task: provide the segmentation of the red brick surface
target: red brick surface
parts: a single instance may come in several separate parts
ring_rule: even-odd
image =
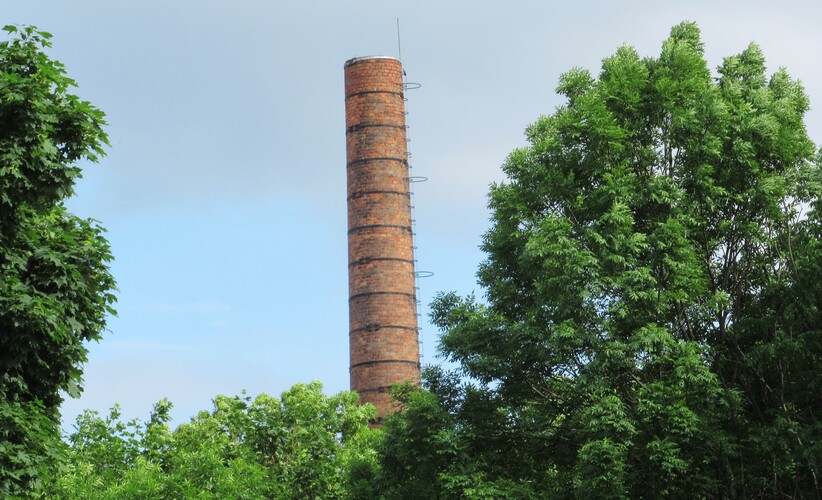
[[[350,377],[352,390],[359,391],[361,401],[376,404],[381,418],[392,410],[387,389],[400,381],[420,381],[419,352],[413,254],[402,71],[401,63],[394,58],[364,58],[348,61],[345,66],[349,254]]]

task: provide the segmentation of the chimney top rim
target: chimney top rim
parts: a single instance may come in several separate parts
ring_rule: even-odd
[[[372,55],[374,56],[369,56],[355,57],[350,59],[345,62],[344,67],[347,67],[356,63],[368,60],[381,59],[396,60],[394,61],[402,62],[397,58],[392,56],[380,55]]]

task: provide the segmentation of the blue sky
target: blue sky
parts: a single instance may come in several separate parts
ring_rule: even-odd
[[[106,228],[116,260],[111,266],[120,286],[118,311],[103,342],[91,345],[83,396],[62,405],[66,428],[84,407],[102,411],[119,401],[126,417],[147,418],[152,403],[166,396],[174,403],[176,424],[209,406],[213,395],[268,392],[276,395],[299,381],[321,380],[330,394],[348,388],[346,212],[343,64],[350,57],[381,54],[397,56],[397,17],[402,28],[402,57],[409,80],[423,85],[407,95],[413,174],[431,179],[415,186],[418,269],[435,273],[420,282],[424,363],[435,363],[437,331],[425,321],[428,303],[437,291],[477,292],[474,273],[483,256],[477,247],[488,224],[485,196],[489,184],[503,179],[499,168],[509,152],[524,144],[524,127],[562,103],[553,90],[561,73],[577,65],[597,73],[600,61],[626,42],[644,55],[656,55],[671,26],[683,20],[695,20],[701,28],[711,67],[755,41],[763,47],[771,72],[781,66],[805,83],[813,108],[806,118],[811,138],[822,143],[822,69],[815,55],[822,42],[820,2],[688,1],[491,2],[487,1],[215,1],[5,0],[2,9],[3,24],[34,24],[54,34],[52,54],[80,84],[77,93],[107,113],[111,146],[107,158],[88,167],[69,206],[80,215],[99,219]]]

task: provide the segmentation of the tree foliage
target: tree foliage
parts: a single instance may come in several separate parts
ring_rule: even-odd
[[[244,395],[234,397],[216,396],[211,412],[204,411],[172,431],[168,424],[171,405],[166,399],[158,403],[147,422],[123,421],[116,405],[105,418],[90,410],[78,417],[64,468],[50,494],[62,498],[128,499],[133,498],[348,498],[361,489],[355,474],[357,470],[371,469],[377,453],[373,450],[377,432],[367,426],[377,413],[372,405],[358,406],[358,395],[349,391],[326,397],[319,383],[297,384],[277,398],[262,394],[253,399]]]
[[[67,76],[62,65],[45,54],[51,35],[32,27],[5,26],[11,40],[0,42],[0,496],[17,494],[37,486],[57,455],[59,441],[57,408],[62,400],[61,390],[73,396],[79,395],[83,363],[88,353],[83,341],[100,339],[114,300],[114,281],[106,265],[112,258],[101,228],[93,221],[78,218],[67,211],[62,202],[72,195],[74,182],[80,177],[79,161],[96,161],[103,153],[102,147],[107,143],[102,112],[68,92],[76,83]]]
[[[442,293],[433,304],[433,321],[443,330],[440,351],[460,367],[461,380],[436,371],[427,376],[431,392],[407,395],[405,412],[387,425],[382,461],[394,492],[413,484],[424,484],[431,497],[585,497],[608,498],[681,497],[731,498],[818,497],[822,439],[822,340],[820,308],[822,273],[822,188],[816,152],[802,121],[809,104],[802,87],[783,68],[767,78],[764,57],[756,44],[724,60],[714,78],[706,65],[698,28],[690,22],[675,26],[657,58],[643,58],[626,45],[604,60],[598,78],[578,67],[562,75],[557,89],[567,102],[526,129],[529,146],[514,151],[503,166],[508,181],[491,187],[492,226],[482,240],[487,259],[477,272],[488,301]]]

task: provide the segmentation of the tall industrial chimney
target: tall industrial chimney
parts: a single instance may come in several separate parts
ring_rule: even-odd
[[[378,421],[391,411],[388,390],[393,384],[406,381],[419,382],[420,365],[415,284],[415,274],[404,102],[403,70],[399,59],[383,56],[352,58],[345,63],[345,78],[348,212],[350,387],[360,394],[360,401],[373,403],[379,410]]]

